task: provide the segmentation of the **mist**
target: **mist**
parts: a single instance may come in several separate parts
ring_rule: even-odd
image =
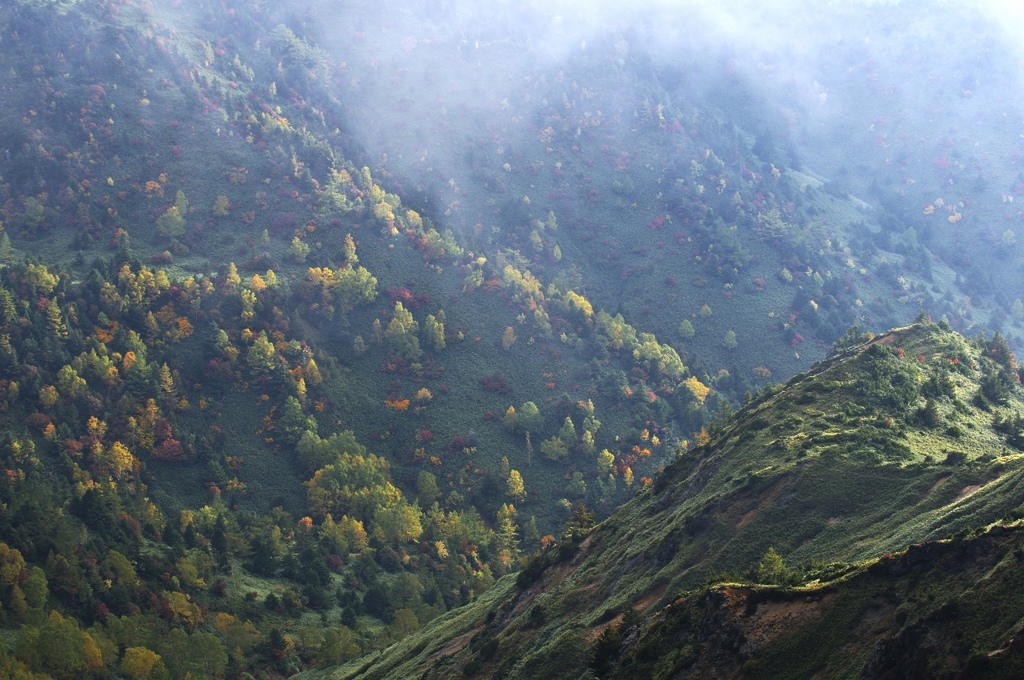
[[[350,99],[351,125],[371,153],[382,153],[389,119],[404,124],[388,112],[404,107],[422,115],[439,114],[451,117],[496,106],[523,87],[523,78],[555,77],[560,68],[589,51],[607,62],[631,60],[649,67],[653,75],[677,69],[688,84],[709,86],[729,74],[735,86],[750,87],[790,118],[790,133],[799,134],[801,125],[828,125],[828,119],[850,111],[845,97],[860,75],[879,83],[869,98],[858,97],[857,106],[875,114],[904,115],[945,100],[944,117],[951,121],[980,107],[964,101],[964,93],[987,104],[1009,104],[1019,83],[1013,68],[1021,26],[1021,12],[1005,11],[995,3],[979,3],[973,10],[958,3],[758,3],[648,2],[625,9],[608,3],[570,2],[540,3],[495,3],[484,9],[471,3],[388,3],[372,9],[324,3],[313,3],[292,15],[336,61],[335,79]],[[894,102],[886,86],[899,88],[905,100]],[[635,93],[621,92],[624,101]]]
[[[282,16],[326,49],[332,63],[331,77],[345,109],[346,131],[363,161],[386,169],[419,207],[463,234],[493,216],[493,205],[537,183],[522,179],[522,145],[533,143],[560,110],[599,123],[600,131],[565,120],[559,134],[576,135],[582,143],[636,146],[636,120],[647,106],[676,113],[664,125],[683,125],[682,112],[715,110],[750,145],[763,135],[790,164],[874,206],[900,215],[900,231],[911,228],[938,259],[952,261],[961,275],[976,279],[975,294],[1012,289],[1008,302],[1024,293],[1017,277],[985,267],[985,257],[1017,258],[1012,230],[1021,226],[1021,212],[1004,209],[1017,184],[1022,114],[1018,105],[1022,13],[999,3],[775,3],[649,2],[624,8],[615,4],[565,1],[539,3],[401,2],[372,7],[313,2]],[[948,205],[964,205],[973,217],[952,229],[913,220],[911,215],[937,199]],[[964,239],[976,239],[991,246],[984,256],[964,257]],[[650,163],[671,164],[673,151],[668,143],[664,158]]]

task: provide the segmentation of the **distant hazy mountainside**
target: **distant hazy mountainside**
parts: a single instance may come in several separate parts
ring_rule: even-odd
[[[1000,338],[975,344],[924,321],[836,352],[809,372],[745,405],[708,443],[681,456],[644,492],[588,533],[577,526],[518,575],[501,580],[479,600],[449,614],[381,654],[336,671],[330,677],[567,677],[706,676],[713,666],[725,676],[747,674],[794,678],[825,670],[829,676],[861,672],[869,677],[937,675],[968,664],[1011,671],[1016,655],[1013,641],[1024,604],[1000,594],[1018,578],[1021,535],[1017,528],[1000,528],[975,539],[964,539],[971,529],[1014,518],[1022,498],[1022,462],[1015,365]]]

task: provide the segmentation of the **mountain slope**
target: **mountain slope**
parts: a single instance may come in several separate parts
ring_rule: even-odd
[[[594,651],[610,672],[602,677],[748,677],[757,678],[832,677],[901,678],[950,677],[962,671],[969,677],[1019,677],[1024,665],[1019,615],[1024,609],[1024,599],[1019,598],[1021,578],[1020,563],[1024,553],[1024,531],[1019,525],[1009,528],[999,526],[978,537],[917,544],[902,554],[871,561],[836,580],[792,588],[722,585],[690,593],[662,610],[622,641],[613,626]]]
[[[992,427],[996,413],[1001,431],[1008,429],[1000,415],[1021,407],[1014,396],[1002,407],[991,404],[991,376],[1014,365],[998,365],[1000,339],[968,346],[959,335],[922,321],[839,352],[808,373],[796,377],[780,390],[762,395],[736,414],[708,444],[686,453],[664,471],[654,485],[584,537],[570,535],[522,571],[515,584],[504,579],[477,602],[438,621],[376,658],[334,673],[332,677],[444,676],[462,668],[469,676],[575,677],[590,663],[594,644],[609,622],[630,618],[621,639],[640,634],[634,651],[644,649],[644,635],[663,632],[655,623],[663,607],[705,581],[754,577],[758,563],[771,547],[792,564],[806,565],[802,577],[829,579],[846,568],[823,564],[875,559],[909,546],[988,524],[1012,513],[1021,503],[1024,457],[1004,444],[1006,435]],[[854,610],[838,606],[836,611],[854,617]]]
[[[636,609],[610,616],[593,628],[574,631],[545,646],[536,631],[530,641],[538,641],[539,651],[516,664],[519,650],[492,634],[503,619],[482,614],[512,594],[504,581],[474,605],[453,613],[423,634],[328,677],[444,677],[459,673],[473,677],[608,677],[749,678],[840,677],[891,678],[974,677],[1014,678],[1024,670],[1019,614],[1024,610],[1020,564],[1024,556],[1024,529],[1020,525],[998,526],[979,536],[918,544],[903,552],[842,569],[845,573],[794,587],[729,583],[692,590],[646,617]],[[540,627],[531,620],[523,628]]]
[[[709,440],[706,429],[747,392],[808,367],[851,322],[876,328],[904,322],[921,308],[960,329],[981,323],[1020,332],[1024,308],[966,286],[960,262],[932,262],[924,224],[880,215],[798,162],[774,102],[760,97],[726,54],[708,57],[696,43],[664,60],[643,35],[615,23],[561,54],[545,54],[549,6],[523,8],[535,27],[515,36],[492,6],[471,10],[485,22],[459,21],[460,1],[428,20],[372,5],[350,8],[318,0],[201,2],[12,0],[0,11],[0,467],[0,636],[14,645],[0,675],[25,670],[59,677],[281,675],[348,660],[402,639],[453,607],[475,636],[487,602],[505,603],[486,634],[452,660],[477,673],[535,674],[577,653],[586,667],[592,638],[634,606],[646,617],[708,579],[749,578],[772,546],[802,571],[774,570],[786,582],[846,573],[845,567],[822,571],[814,560],[857,560],[989,521],[1016,508],[1019,478],[1014,448],[1024,443],[1012,358],[1001,338],[972,347],[927,324],[883,336],[867,349],[855,333],[829,361],[781,391],[766,392]],[[964,227],[981,221],[954,187],[966,168],[943,157],[940,192],[916,219]],[[594,520],[650,486],[621,516],[588,535]],[[518,555],[544,548],[515,584],[493,580],[524,565]],[[685,6],[677,18],[699,27]]]

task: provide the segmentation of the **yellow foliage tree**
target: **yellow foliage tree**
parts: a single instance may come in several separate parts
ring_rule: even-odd
[[[166,363],[162,363],[158,372],[158,377],[160,385],[164,392],[168,394],[175,394],[175,386],[172,373],[169,367]]]
[[[195,604],[191,603],[185,594],[180,592],[171,592],[166,595],[168,609],[174,619],[181,622],[190,628],[194,628],[202,622],[202,615],[199,609]]]
[[[375,514],[375,531],[379,531],[388,542],[394,545],[418,540],[423,531],[420,511],[407,503],[401,501],[388,507],[378,510]]]
[[[68,336],[68,330],[66,325],[64,324],[62,312],[55,298],[50,300],[46,308],[47,322],[49,328],[54,337],[59,340],[65,340]]]
[[[241,283],[241,278],[238,273],[237,268],[234,262],[230,262],[228,266],[227,273],[225,277],[225,281],[230,292],[234,292],[239,284]]]
[[[87,430],[90,435],[98,439],[102,439],[105,436],[107,428],[107,424],[95,416],[90,416],[87,422]]]
[[[684,383],[699,403],[703,405],[707,396],[711,390],[709,387],[700,382],[696,376],[690,376]]]
[[[151,677],[152,670],[156,664],[160,659],[160,655],[144,647],[130,647],[125,650],[121,662],[121,673],[132,680],[145,680]]]
[[[349,553],[360,552],[368,546],[368,537],[362,522],[344,515],[336,522],[331,515],[327,515],[319,531],[320,537],[331,543],[339,553],[344,555]]]
[[[119,441],[115,441],[109,448],[103,456],[102,462],[111,476],[120,479],[126,474],[135,472],[137,468],[137,461],[126,445]]]
[[[21,576],[26,567],[25,560],[18,549],[9,547],[6,543],[0,543],[0,584],[10,587],[20,583]]]
[[[594,313],[592,305],[585,297],[570,290],[565,294],[564,298],[568,308],[571,310],[577,310],[583,314],[589,324]]]
[[[52,408],[59,398],[59,394],[56,388],[51,385],[46,385],[40,389],[39,395],[42,405],[47,409]]]
[[[343,250],[345,258],[345,263],[350,267],[354,267],[358,262],[358,257],[356,251],[356,246],[353,238],[350,234],[346,234],[344,241],[344,248]]]
[[[33,288],[35,292],[47,295],[53,291],[58,282],[57,277],[51,274],[45,265],[28,264],[22,278],[23,282]]]
[[[57,611],[52,611],[46,621],[37,628],[30,626],[23,628],[15,648],[16,657],[34,670],[39,670],[54,678],[63,679],[79,678],[91,675],[103,667],[102,655],[93,638],[87,633],[79,629],[77,622],[72,618],[64,618]]]
[[[319,385],[322,381],[322,376],[314,359],[311,357],[303,368],[303,374],[308,383],[315,385]]]
[[[246,321],[253,319],[255,315],[255,311],[254,308],[257,301],[256,295],[252,290],[246,289],[242,289],[240,292],[240,296],[242,304],[241,320],[242,319]]]
[[[520,472],[512,468],[509,473],[507,481],[507,494],[519,503],[524,502],[527,495],[524,482]]]

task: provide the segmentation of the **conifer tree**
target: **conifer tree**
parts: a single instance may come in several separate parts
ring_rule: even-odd
[[[508,495],[518,502],[521,503],[525,501],[527,495],[523,478],[517,470],[513,469],[509,472],[507,483],[507,491]]]

